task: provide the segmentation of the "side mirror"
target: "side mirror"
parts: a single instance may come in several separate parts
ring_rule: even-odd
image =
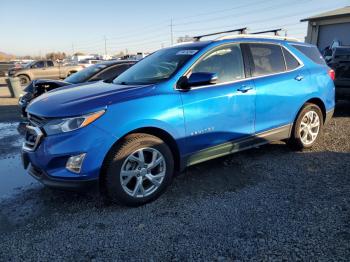
[[[209,85],[216,84],[218,80],[218,77],[216,73],[202,72],[198,72],[196,73],[192,73],[188,79],[186,76],[181,77],[178,82],[177,87],[182,90],[188,90],[192,87],[205,85]]]

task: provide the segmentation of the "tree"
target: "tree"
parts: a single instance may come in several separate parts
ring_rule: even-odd
[[[86,54],[81,52],[77,52],[73,54],[75,55],[73,56],[81,56]]]
[[[52,60],[62,60],[66,58],[66,54],[63,52],[53,52],[46,54],[46,58]]]

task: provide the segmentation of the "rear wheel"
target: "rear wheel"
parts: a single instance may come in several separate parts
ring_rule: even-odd
[[[103,192],[108,199],[114,202],[130,206],[138,206],[154,200],[162,194],[171,182],[174,169],[174,162],[172,154],[168,146],[160,138],[146,134],[133,134],[126,137],[122,143],[114,150],[111,153],[109,157],[106,161],[106,166],[104,176],[104,188]]]
[[[313,104],[307,103],[302,109],[299,114],[295,123],[294,124],[292,132],[291,137],[288,141],[288,144],[294,148],[300,150],[306,148],[310,148],[316,143],[322,132],[323,126],[323,115],[321,109],[317,105]]]

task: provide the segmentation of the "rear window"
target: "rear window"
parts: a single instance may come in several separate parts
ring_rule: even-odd
[[[286,71],[285,64],[283,54],[280,46],[271,44],[249,44],[253,60],[254,65],[253,66],[253,76],[259,76],[272,74]]]
[[[311,46],[295,45],[291,45],[297,49],[309,58],[314,62],[321,65],[325,65],[326,63],[323,57],[317,48],[318,47]]]

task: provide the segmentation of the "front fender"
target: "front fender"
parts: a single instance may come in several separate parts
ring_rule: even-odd
[[[174,140],[178,143],[178,147],[181,152],[183,147],[183,139],[185,136],[185,126],[181,98],[178,93],[174,93],[170,91],[169,93],[138,98],[108,106],[105,114],[100,118],[94,124],[114,136],[117,140],[129,133],[142,128],[155,128],[160,129],[171,135]]]

